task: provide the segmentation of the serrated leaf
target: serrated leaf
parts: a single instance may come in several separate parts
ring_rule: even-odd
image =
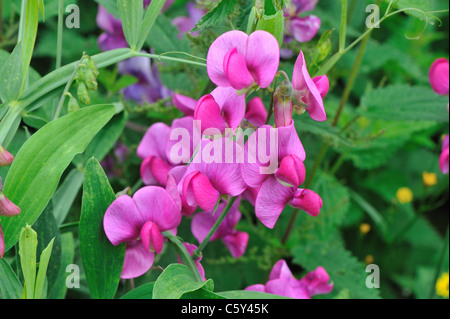
[[[197,24],[195,28],[191,31],[199,30],[214,26],[221,26],[228,17],[229,15],[233,13],[235,8],[238,3],[236,0],[221,0],[217,5],[217,6],[205,15],[203,17]]]

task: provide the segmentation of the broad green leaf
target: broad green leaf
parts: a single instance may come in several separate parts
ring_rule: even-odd
[[[28,225],[22,229],[19,241],[19,251],[21,267],[24,279],[24,295],[25,299],[34,299],[34,292],[36,280],[36,261],[37,239],[37,233]]]
[[[22,58],[23,46],[20,42],[14,49],[7,59],[3,66],[0,70],[0,99],[5,103],[13,101],[19,97],[22,86],[23,81],[22,66]]]
[[[111,299],[115,296],[123,266],[125,253],[125,244],[117,246],[113,246],[105,234],[103,226],[103,220],[106,210],[115,199],[115,194],[102,167],[96,159],[92,158],[87,162],[83,187],[82,208],[79,228],[80,244],[80,251],[91,297],[95,299]]]
[[[0,258],[0,298],[5,299],[21,299],[22,297],[23,289],[21,284],[17,276],[9,265],[4,258]]]
[[[54,239],[52,239],[49,244],[42,252],[40,256],[39,263],[39,267],[36,280],[35,291],[34,293],[35,299],[43,299],[44,294],[46,297],[47,293],[47,289],[46,288],[44,293],[44,285],[46,281],[47,268],[48,268],[49,263],[53,247],[54,241]]]
[[[66,272],[67,266],[73,264],[74,260],[75,250],[75,245],[73,235],[72,233],[65,233],[60,236],[61,242],[61,266],[58,273],[56,281],[53,288],[49,292],[48,299],[64,299],[66,295],[67,291],[66,278],[68,273]]]
[[[62,184],[55,193],[52,198],[53,208],[53,212],[57,225],[61,225],[64,221],[73,203],[81,188],[83,182],[84,176],[83,172],[77,168],[73,168],[69,173]]]
[[[167,0],[153,0],[150,4],[146,11],[143,19],[138,42],[136,50],[140,51],[151,30],[166,1]]]
[[[22,58],[22,74],[24,80],[26,78],[32,57],[36,40],[39,18],[39,4],[37,0],[33,1],[27,1],[26,4],[25,28],[24,32]],[[22,83],[22,90],[23,88],[25,83]]]
[[[224,297],[228,299],[292,299],[286,297],[270,294],[260,292],[252,291],[241,291],[235,290],[237,291],[232,291],[218,292],[217,294]]]
[[[195,281],[191,272],[187,266],[180,264],[170,264],[157,279],[154,286],[153,295],[153,299],[179,299],[186,293],[198,290],[204,287],[207,288],[211,288],[212,282],[211,280],[204,282]]]
[[[190,292],[188,292],[182,295],[181,299],[227,299],[227,298],[221,295],[212,292],[207,289],[203,288]]]
[[[256,29],[259,30],[263,30],[268,32],[272,34],[277,40],[280,46],[283,44],[284,28],[284,12],[281,10],[274,15],[270,15],[270,16],[265,15],[261,18],[257,24]]]
[[[6,250],[10,249],[18,240],[21,228],[28,224],[33,224],[47,205],[54,193],[57,187],[62,174],[71,162],[75,154],[82,152],[97,133],[114,115],[115,109],[113,105],[99,105],[84,108],[61,118],[48,124],[37,132],[23,145],[10,168],[4,187],[4,194],[21,209],[21,214],[2,222],[5,234],[5,240]]]
[[[232,14],[236,7],[238,3],[236,0],[221,0],[216,7],[206,14],[197,24],[193,31],[210,27],[221,27],[224,23],[228,16]]]
[[[134,289],[123,296],[122,295],[121,299],[153,299],[153,291],[155,283],[151,282],[143,285]]]
[[[425,121],[448,122],[449,120],[446,105],[448,102],[448,97],[437,95],[430,87],[426,87],[402,85],[392,85],[382,88],[376,89],[363,96],[359,113],[363,116],[374,119],[409,121]]]
[[[117,5],[120,16],[122,23],[123,31],[128,44],[132,50],[136,50],[139,51],[137,46],[140,39],[140,34],[142,25],[143,17],[143,0],[117,0]]]

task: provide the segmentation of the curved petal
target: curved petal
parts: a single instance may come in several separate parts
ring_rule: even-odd
[[[305,277],[300,280],[300,284],[305,287],[308,292],[310,296],[321,294],[326,294],[330,293],[333,289],[333,283],[329,284],[330,277],[326,271],[323,267],[319,266],[316,270],[308,273]]]
[[[255,97],[247,103],[247,109],[245,113],[245,118],[248,122],[257,127],[260,127],[264,125],[266,121],[268,114],[263,102],[261,98],[259,97]]]
[[[217,87],[211,94],[219,106],[224,119],[230,128],[235,129],[240,125],[244,117],[245,113],[245,95],[238,95],[235,89],[231,88],[227,88]]]
[[[222,133],[227,126],[227,124],[221,113],[221,109],[219,105],[216,101],[213,95],[209,94],[201,98],[198,102],[195,109],[194,118],[197,120],[201,121],[201,128],[202,134],[206,129],[213,128],[220,130]]]
[[[441,170],[443,174],[448,174],[449,172],[449,147],[446,148],[445,147],[440,156],[439,163]]]
[[[298,288],[297,290],[296,288],[291,285],[289,280],[285,279],[275,279],[273,280],[269,280],[265,285],[267,294],[268,293],[278,295],[290,298],[303,299],[307,299],[305,298],[300,298],[305,296],[305,294],[299,294]]]
[[[166,156],[169,162],[173,165],[185,164],[189,163],[198,145],[201,136],[200,127],[193,117],[187,116],[182,118],[176,119],[172,122],[170,135],[166,145]]]
[[[310,190],[306,189],[298,189],[295,193],[292,199],[289,204],[294,207],[302,210],[314,217],[318,216],[323,205],[322,200],[318,194]]]
[[[1,223],[0,225],[0,258],[3,258],[5,251],[5,246],[3,230],[2,231]]]
[[[209,180],[207,176],[201,173],[199,173],[191,179],[191,184],[189,188],[188,195],[191,190],[196,202],[200,208],[206,211],[212,211],[219,200],[220,194],[213,186]]]
[[[169,138],[171,129],[170,127],[163,123],[154,123],[148,130],[141,141],[137,149],[137,155],[142,159],[152,156],[161,158],[167,160],[165,151],[167,142]]]
[[[280,58],[280,51],[278,42],[274,36],[268,32],[259,30],[254,32],[249,36],[245,58],[248,69],[253,76],[254,81],[262,88],[267,88],[273,81],[278,70]]]
[[[147,186],[137,191],[133,197],[136,206],[140,212],[142,217],[141,217],[145,222],[150,221],[156,223],[160,231],[163,232],[178,227],[181,221],[181,213],[175,201],[171,196],[164,188],[153,186]]]
[[[126,247],[124,264],[121,276],[122,279],[128,279],[135,278],[139,277],[144,274],[150,269],[153,264],[154,260],[154,253],[145,250],[144,246],[142,245],[140,241],[132,241],[134,242],[127,243],[127,247]]]
[[[207,57],[207,72],[212,82],[219,86],[226,87],[230,87],[231,85],[223,68],[225,55],[232,49],[236,48],[238,53],[244,56],[246,55],[247,47],[247,43],[249,36],[245,33],[241,31],[230,31],[223,34],[213,42],[209,49]]]
[[[258,219],[268,228],[273,229],[280,215],[287,204],[293,197],[295,192],[295,188],[287,187],[279,183],[274,176],[269,176],[263,183],[256,199],[255,212]]]
[[[292,121],[291,125],[286,127],[281,127],[277,128],[278,138],[278,155],[279,159],[283,159],[285,157],[289,155],[294,155],[299,158],[303,163],[306,158],[306,153],[301,141],[298,135],[296,130],[294,121]]]
[[[449,95],[449,61],[444,58],[440,58],[435,61],[430,68],[429,73],[429,80],[431,85],[433,89],[437,94],[444,95]]]
[[[305,182],[306,170],[303,162],[296,155],[290,155],[283,158],[280,165],[279,169],[276,171],[275,176],[278,180],[286,184],[286,186],[293,187],[298,187]]]
[[[253,83],[253,78],[246,66],[246,62],[244,57],[238,53],[236,48],[234,48],[225,54],[223,65],[224,63],[224,71],[232,87],[236,90],[241,90],[245,88],[250,87]]]
[[[321,76],[320,76],[313,78],[313,82],[314,82],[316,86],[319,91],[322,98],[326,98],[324,97],[328,94],[329,88],[329,81],[327,76],[325,75]]]
[[[140,237],[143,245],[146,251],[150,251],[159,254],[162,250],[164,241],[161,233],[157,225],[151,221],[145,223],[140,232]]]
[[[233,234],[223,237],[223,241],[225,245],[228,249],[233,257],[236,258],[240,258],[245,253],[247,246],[249,238],[249,234],[244,232],[234,232]]]
[[[175,93],[173,95],[172,101],[175,107],[176,107],[181,111],[187,116],[194,116],[194,112],[197,102],[198,101],[190,97]]]
[[[279,260],[274,266],[271,271],[269,278],[269,280],[282,279],[290,279],[294,278],[294,277],[285,260]]]
[[[299,17],[291,18],[286,25],[288,32],[299,42],[303,43],[308,42],[314,38],[317,34],[319,30],[321,25],[321,21],[319,17],[312,15],[304,17]]]
[[[128,242],[138,238],[141,228],[145,221],[132,198],[127,195],[122,195],[111,204],[106,211],[103,222],[106,235],[113,245],[118,245],[124,242]]]

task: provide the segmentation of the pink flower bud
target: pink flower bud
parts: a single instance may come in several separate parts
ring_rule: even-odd
[[[0,258],[3,258],[5,251],[5,245],[3,231],[0,223]]]
[[[9,217],[19,215],[21,211],[21,209],[9,200],[0,189],[0,215],[3,216]]]
[[[14,160],[14,156],[7,151],[3,146],[0,146],[0,167],[6,166],[10,165],[13,161]]]
[[[288,203],[296,208],[302,209],[304,211],[314,217],[318,216],[323,205],[322,200],[318,194],[310,190],[306,189],[298,189],[294,195],[294,198]]]
[[[432,65],[429,72],[429,80],[432,87],[435,92],[440,95],[449,95],[449,61],[444,58],[440,58],[435,61]]]
[[[274,115],[276,127],[286,127],[291,125],[292,121],[293,108],[292,103],[292,93],[293,91],[291,83],[285,80],[275,91],[274,96]]]

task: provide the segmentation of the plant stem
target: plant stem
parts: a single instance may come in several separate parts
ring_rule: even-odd
[[[198,66],[206,67],[206,63],[199,62],[183,59],[177,58],[161,55],[151,54],[140,52],[134,52],[134,56],[146,57],[158,60],[164,60],[169,61],[182,63],[195,65]]]
[[[346,0],[341,0],[341,19],[340,23],[339,44],[339,52],[343,52],[345,50],[346,42],[346,35],[347,23],[348,1]]]
[[[234,203],[236,199],[236,197],[232,197],[229,201],[221,214],[207,235],[198,248],[194,253],[194,256],[199,257],[202,255],[202,252],[209,242],[211,238],[217,230],[227,215],[229,211]]]
[[[0,0],[0,43],[2,42],[3,26],[3,0]]]
[[[64,9],[64,0],[59,0],[58,22],[57,40],[56,57],[56,69],[60,68],[62,64],[62,57],[63,37],[63,29]]]
[[[168,239],[174,247],[179,255],[180,259],[183,263],[185,265],[190,269],[193,275],[195,280],[199,282],[202,282],[203,280],[194,262],[194,260],[189,253],[183,244],[181,240],[180,240],[169,231],[167,231],[163,233]]]

